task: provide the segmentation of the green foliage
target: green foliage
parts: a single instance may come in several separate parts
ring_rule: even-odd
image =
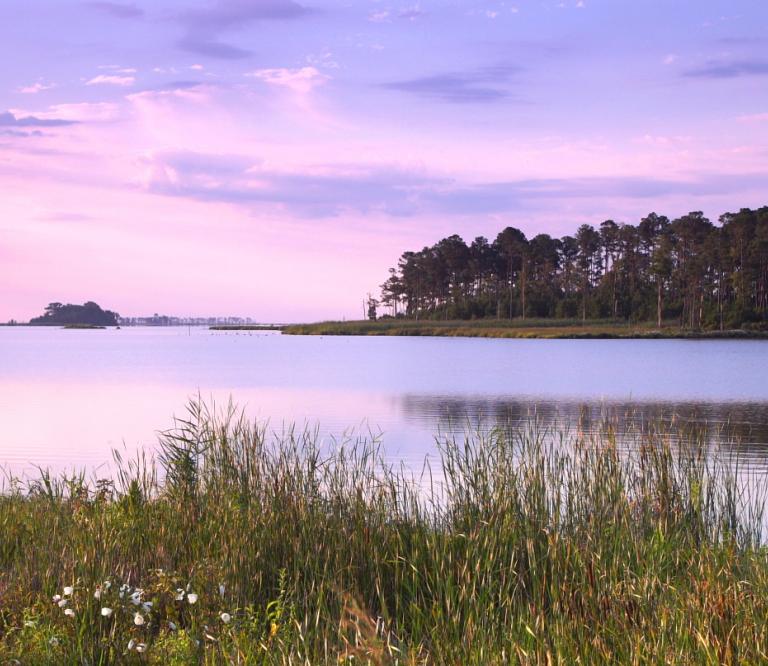
[[[499,432],[440,442],[439,463],[425,466],[426,475],[414,478],[386,465],[377,442],[356,441],[321,447],[312,433],[292,430],[271,438],[231,406],[221,412],[195,403],[177,429],[162,436],[159,470],[143,459],[120,464],[113,480],[88,486],[81,477],[59,478],[44,474],[34,484],[11,483],[0,499],[0,663],[167,664],[267,664],[758,663],[768,660],[768,550],[763,546],[765,484],[735,459],[712,451],[698,433],[674,439],[654,425],[638,432],[634,448],[617,450],[609,423],[601,435],[588,438],[576,432]]]
[[[768,321],[768,207],[721,215],[719,228],[697,211],[672,221],[652,212],[636,226],[607,220],[598,229],[583,223],[573,235],[556,239],[541,233],[528,240],[520,230],[507,226],[492,243],[480,236],[467,245],[461,237],[453,235],[417,252],[406,251],[381,287],[381,304],[393,318],[428,319],[466,319],[490,317],[498,319],[555,318],[605,319],[653,322],[660,328],[665,319],[675,319],[678,328],[691,330],[736,328],[747,323]]]

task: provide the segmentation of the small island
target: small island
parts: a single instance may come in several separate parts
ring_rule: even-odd
[[[104,310],[96,303],[91,300],[81,305],[71,304],[64,304],[57,302],[50,303],[45,309],[44,314],[30,320],[29,324],[36,326],[63,326],[67,328],[104,328],[110,326],[116,326],[120,323],[118,313],[108,310]]]

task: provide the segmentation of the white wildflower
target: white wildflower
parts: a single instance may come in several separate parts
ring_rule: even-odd
[[[98,588],[95,590],[93,595],[96,600],[98,600],[100,599],[102,595],[102,591],[101,588]]]
[[[140,653],[144,653],[147,647],[145,643],[140,643],[136,645],[136,651]]]
[[[186,596],[189,604],[194,604],[196,603],[198,599],[198,595],[195,593],[190,593]]]
[[[168,626],[171,631],[175,631],[178,629],[177,625],[173,622],[172,621],[168,621]]]
[[[60,599],[57,603],[57,605],[61,608],[63,608],[67,606],[68,602],[68,600],[66,599]]]
[[[70,596],[73,594],[74,588],[71,586],[68,586],[64,587],[63,592],[64,596]]]
[[[57,603],[61,600],[62,596],[57,594],[52,597],[53,602]]]
[[[75,611],[72,609],[68,608],[64,610],[64,614],[69,617],[74,617],[75,615]]]
[[[183,589],[179,588],[176,590],[177,593],[175,597],[176,601],[181,601],[184,599],[185,593]]]
[[[225,595],[226,588],[225,587],[223,584],[220,584],[219,587],[219,592],[222,597]]]
[[[142,607],[145,612],[149,612],[152,609],[153,603],[149,601],[142,604]]]
[[[228,624],[231,620],[232,619],[230,614],[226,612],[222,612],[220,616],[221,620],[226,624]]]
[[[131,639],[128,644],[127,647],[128,651],[129,651],[133,650],[136,644],[136,643],[135,639]]]
[[[134,624],[138,626],[144,625],[145,623],[145,619],[141,614],[137,613],[134,616]]]
[[[108,581],[104,581],[104,587],[107,591],[108,590],[111,588],[111,581],[107,580]]]
[[[101,615],[104,617],[110,617],[113,613],[113,609],[108,607],[102,607],[101,610]]]

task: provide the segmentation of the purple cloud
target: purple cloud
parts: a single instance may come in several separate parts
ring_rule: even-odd
[[[219,38],[220,33],[262,20],[288,20],[301,18],[312,11],[293,0],[219,0],[211,6],[199,9],[189,10],[179,15],[177,20],[186,28],[186,34],[178,41],[178,46],[184,50],[208,57],[223,59],[241,59],[251,55],[251,51],[222,42]]]
[[[503,65],[494,67],[488,67],[469,72],[458,72],[438,74],[401,81],[386,83],[381,87],[393,90],[415,94],[452,103],[481,103],[496,102],[513,98],[512,93],[502,86],[508,83],[512,76],[520,71],[519,67]]]
[[[18,117],[9,112],[0,112],[0,127],[11,127],[15,128],[24,127],[47,127],[66,126],[76,124],[76,121],[60,119],[44,119],[33,116]]]
[[[140,8],[132,4],[103,1],[93,1],[85,3],[86,6],[95,10],[100,11],[114,17],[124,19],[139,18],[144,15],[144,11]]]
[[[154,193],[203,201],[217,201],[244,205],[279,204],[307,216],[332,217],[347,211],[362,213],[379,212],[395,217],[432,213],[462,215],[508,213],[538,208],[550,201],[613,198],[640,200],[678,195],[697,197],[759,189],[766,181],[767,174],[720,174],[696,176],[688,180],[660,179],[638,177],[535,179],[468,184],[418,171],[378,166],[336,172],[330,167],[322,174],[270,171],[248,159],[236,156],[215,156],[186,152],[158,155],[153,161],[149,189]]]
[[[278,204],[295,210],[301,214],[313,217],[333,217],[348,209],[363,212],[383,212],[392,216],[413,215],[417,209],[417,191],[426,187],[436,188],[443,180],[400,169],[380,167],[362,168],[336,173],[330,167],[327,174],[318,175],[296,172],[281,172],[265,170],[251,160],[235,156],[214,156],[185,152],[159,155],[152,162],[152,175],[148,188],[154,193],[206,201],[218,201],[242,204]],[[173,179],[166,177],[170,168],[175,175]]]
[[[252,51],[240,48],[199,35],[189,34],[184,37],[177,42],[178,47],[184,50],[197,55],[219,59],[232,60],[246,58],[252,55]]]
[[[684,72],[683,75],[691,78],[722,79],[735,78],[745,76],[768,76],[768,61],[762,60],[741,60],[728,62],[722,61],[711,61],[701,67],[690,69]]]
[[[181,19],[188,27],[203,30],[213,30],[218,31],[239,26],[245,23],[268,19],[292,19],[301,17],[312,11],[293,0],[219,0],[211,6],[204,9],[190,10],[181,15]]]
[[[206,85],[206,82],[195,80],[175,80],[154,86],[142,88],[141,92],[161,92],[179,90],[188,90],[193,89],[199,86]]]
[[[11,129],[0,129],[0,136],[4,136],[18,138],[24,138],[33,136],[36,137],[43,136],[42,132],[38,130],[26,131]]]

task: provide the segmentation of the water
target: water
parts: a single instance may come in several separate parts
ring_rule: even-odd
[[[620,435],[660,419],[679,431],[695,426],[715,443],[731,446],[738,439],[741,452],[763,467],[768,463],[768,343],[761,341],[604,340],[507,340],[444,338],[346,337],[292,337],[269,332],[220,332],[199,328],[125,328],[121,330],[70,330],[47,328],[0,328],[0,465],[16,474],[31,473],[37,465],[58,470],[84,469],[97,472],[108,469],[112,449],[153,449],[157,431],[171,427],[174,415],[183,416],[186,402],[195,395],[224,404],[231,396],[251,417],[269,421],[270,429],[278,431],[291,422],[317,428],[326,440],[346,433],[381,434],[388,459],[416,466],[434,449],[435,434],[462,433],[468,426],[486,428],[498,422],[512,428],[524,427],[534,418],[544,426],[597,429],[605,416],[615,419]]]

